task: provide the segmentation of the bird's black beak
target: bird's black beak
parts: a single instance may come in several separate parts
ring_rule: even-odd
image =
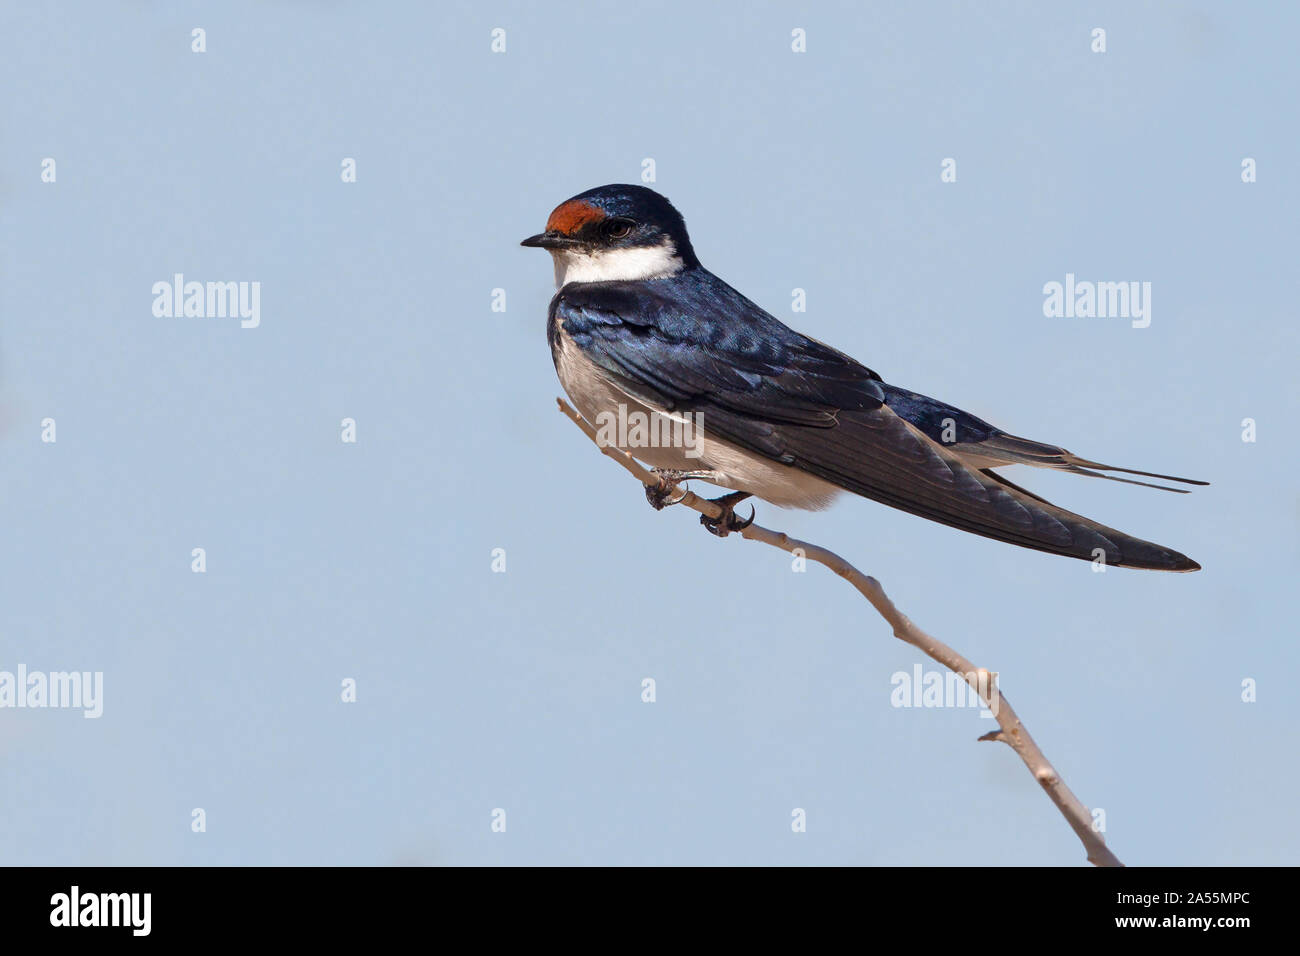
[[[549,249],[564,248],[578,245],[577,241],[554,231],[550,231],[526,238],[520,244],[525,247],[532,247]]]

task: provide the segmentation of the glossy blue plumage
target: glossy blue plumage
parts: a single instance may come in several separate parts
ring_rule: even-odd
[[[1004,479],[991,468],[1015,462],[1107,477],[1089,469],[1109,469],[1054,446],[1020,439],[950,405],[884,382],[878,374],[845,354],[793,330],[698,264],[681,218],[666,199],[642,187],[612,185],[574,197],[610,215],[635,220],[635,227],[609,243],[589,226],[580,238],[545,233],[527,244],[555,244],[561,256],[578,247],[591,255],[617,254],[617,249],[658,244],[687,253],[669,274],[633,280],[569,282],[555,294],[548,313],[548,336],[559,369],[571,342],[595,379],[649,407],[701,415],[707,435],[736,449],[802,471],[829,484],[954,527],[1024,547],[1090,560],[1102,554],[1111,565],[1192,571],[1200,566],[1178,552],[1131,536],[1055,506]],[[746,492],[743,478],[734,476],[723,484]]]

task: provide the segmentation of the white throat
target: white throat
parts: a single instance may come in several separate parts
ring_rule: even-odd
[[[633,281],[664,277],[682,271],[684,264],[671,240],[666,239],[658,245],[586,252],[569,249],[552,249],[557,289],[571,282]]]

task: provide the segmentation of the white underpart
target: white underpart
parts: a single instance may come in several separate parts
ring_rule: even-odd
[[[554,261],[556,285],[557,289],[570,282],[633,281],[665,277],[680,271],[684,265],[670,239],[665,239],[658,245],[591,251],[582,251],[570,249],[551,249]]]
[[[841,489],[811,474],[775,461],[709,435],[708,415],[704,412],[694,449],[699,451],[698,457],[687,456],[687,447],[631,447],[622,449],[649,465],[669,469],[712,472],[707,481],[725,488],[751,493],[773,504],[784,507],[819,510],[828,506]],[[561,327],[557,371],[565,390],[582,416],[594,424],[602,411],[617,415],[619,404],[625,406],[626,412],[673,414],[634,398],[610,381],[597,366],[588,359]]]

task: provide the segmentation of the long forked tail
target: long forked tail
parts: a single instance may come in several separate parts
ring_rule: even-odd
[[[986,439],[971,447],[983,456],[994,457],[1006,464],[1021,464],[1052,469],[1173,492],[1187,494],[1187,490],[1102,473],[1111,471],[1197,486],[1207,486],[1210,482],[1109,465],[1079,457],[1063,448],[1025,439],[1002,432],[995,432]]]
[[[1208,486],[1209,482],[1153,473],[1094,462],[1071,455],[1069,458],[1071,467],[1065,469],[1073,473],[1081,474],[1184,494],[1189,493],[1187,489],[1171,488],[1167,486],[1118,477],[1113,475],[1102,474],[1103,471],[1113,471],[1198,486]]]

